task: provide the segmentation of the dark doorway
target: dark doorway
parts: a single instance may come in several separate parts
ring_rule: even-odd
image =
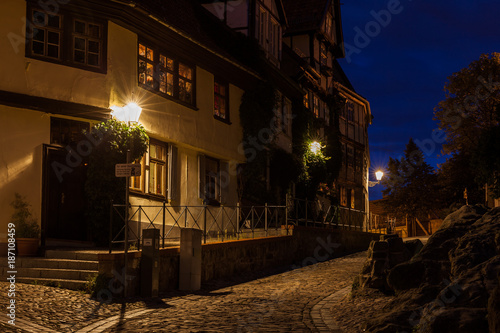
[[[60,147],[44,145],[44,205],[43,209],[44,213],[44,221],[42,227],[45,238],[86,241],[88,238],[88,229],[85,217],[85,193],[84,189],[87,169],[86,164],[83,160],[77,164],[72,159],[69,166],[67,161],[68,151]]]

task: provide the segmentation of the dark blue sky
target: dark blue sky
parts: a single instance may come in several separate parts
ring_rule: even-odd
[[[444,160],[440,146],[432,138],[432,131],[438,127],[433,118],[433,110],[437,103],[445,98],[443,88],[448,76],[465,67],[483,53],[500,52],[500,0],[441,0],[437,1],[411,0],[343,0],[342,15],[344,38],[346,45],[346,59],[340,60],[341,65],[358,93],[367,98],[370,103],[374,119],[369,131],[371,161],[370,178],[374,180],[374,173],[377,168],[382,168],[387,164],[389,157],[397,158],[401,156],[410,137],[421,143],[428,163],[435,167]],[[382,185],[378,185],[370,190],[370,200],[381,198]]]

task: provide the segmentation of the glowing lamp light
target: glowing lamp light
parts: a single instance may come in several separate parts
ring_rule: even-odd
[[[129,103],[123,107],[119,107],[114,105],[110,107],[112,111],[111,115],[120,121],[126,122],[129,123],[138,123],[142,110],[142,108],[135,103]]]
[[[381,170],[379,170],[375,173],[377,181],[380,181],[382,178],[384,174]]]
[[[312,143],[311,141],[309,148],[311,152],[311,153],[315,154],[315,155],[320,153],[321,151],[321,144],[318,142],[317,141],[313,141]]]

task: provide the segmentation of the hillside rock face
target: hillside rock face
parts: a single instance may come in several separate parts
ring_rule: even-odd
[[[476,333],[481,332],[500,333],[500,207],[488,211],[482,206],[464,206],[447,217],[438,231],[431,236],[422,250],[409,261],[398,265],[391,269],[387,277],[387,284],[398,296],[386,307],[387,311],[370,321],[367,326],[367,332],[447,332]]]

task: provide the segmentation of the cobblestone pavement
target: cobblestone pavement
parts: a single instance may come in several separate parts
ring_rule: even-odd
[[[79,292],[44,286],[17,284],[16,305],[16,328],[6,323],[8,319],[5,314],[8,299],[6,293],[8,286],[7,282],[1,282],[0,286],[3,290],[0,296],[0,304],[5,304],[0,326],[1,332],[143,332],[336,332],[336,324],[329,310],[333,306],[328,302],[336,302],[346,294],[354,276],[358,274],[365,259],[365,251],[321,263],[271,275],[248,281],[241,281],[241,277],[216,281],[205,285],[202,291],[191,294],[175,292],[165,294],[159,299],[151,301],[138,300],[130,300],[126,303],[100,303]]]

